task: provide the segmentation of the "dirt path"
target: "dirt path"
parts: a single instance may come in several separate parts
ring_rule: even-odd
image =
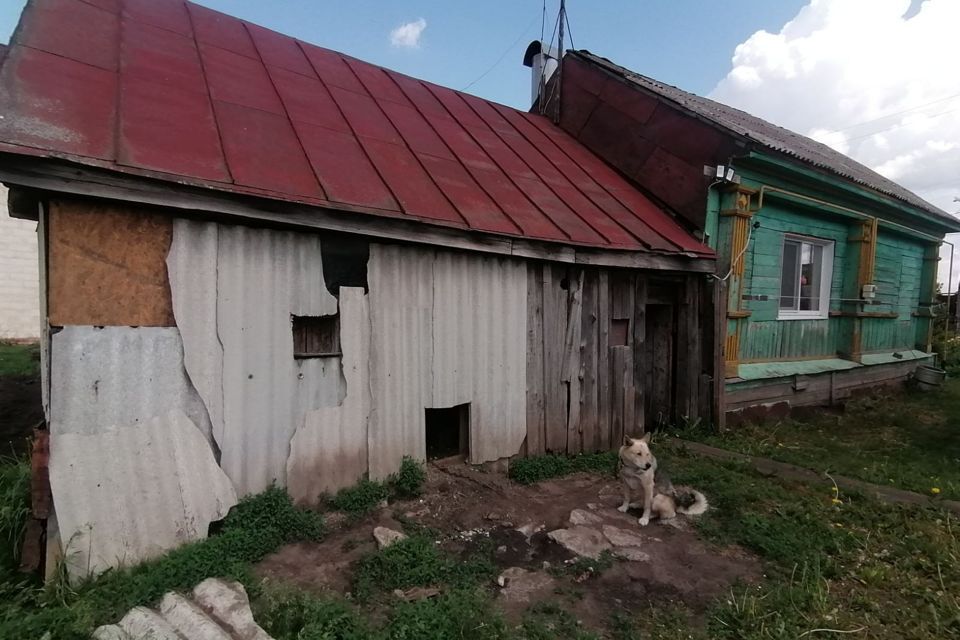
[[[257,574],[272,581],[288,582],[304,589],[343,595],[350,590],[353,563],[376,548],[371,532],[376,525],[401,530],[404,522],[424,526],[437,533],[443,550],[461,554],[483,539],[494,550],[493,561],[502,572],[500,585],[490,585],[496,592],[496,602],[509,619],[517,619],[533,603],[558,602],[589,627],[604,628],[615,611],[628,612],[652,602],[681,602],[697,615],[736,582],[753,582],[761,576],[759,560],[737,547],[721,548],[701,540],[689,522],[681,517],[669,523],[652,523],[643,529],[637,525],[637,516],[618,513],[619,487],[615,480],[583,473],[530,486],[515,485],[504,477],[460,464],[429,464],[425,497],[419,501],[396,503],[356,523],[344,526],[319,544],[295,544],[281,549],[256,566]],[[550,532],[566,529],[574,537],[589,539],[618,558],[609,569],[578,575],[568,567],[577,555],[551,538]]]

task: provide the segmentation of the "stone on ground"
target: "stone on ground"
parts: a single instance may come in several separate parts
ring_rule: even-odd
[[[586,526],[599,524],[603,522],[601,517],[588,511],[581,509],[573,509],[569,516],[569,525],[574,526]]]
[[[407,538],[406,534],[383,526],[378,526],[373,530],[373,535],[378,545],[378,548],[382,550],[399,541]]]
[[[598,558],[602,552],[610,550],[611,545],[599,530],[584,526],[575,526],[567,529],[559,529],[548,533],[548,537],[567,549],[577,555],[594,559]]]
[[[503,599],[510,602],[521,603],[530,602],[533,596],[539,592],[553,588],[555,581],[553,577],[547,574],[535,571],[531,571],[518,567],[512,567],[503,571],[496,581],[502,587],[500,594]]]

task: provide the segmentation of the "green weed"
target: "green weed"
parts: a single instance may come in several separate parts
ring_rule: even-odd
[[[26,459],[0,459],[0,577],[4,572],[15,570],[20,560],[20,551],[25,527],[30,511],[30,465]]]
[[[387,478],[386,482],[373,481],[365,478],[353,486],[342,489],[326,502],[331,507],[356,517],[364,515],[376,509],[383,501],[393,499],[411,499],[421,495],[426,476],[423,465],[408,456],[404,456],[399,471]]]
[[[0,638],[39,638],[47,632],[58,640],[87,639],[96,626],[117,620],[133,606],[152,604],[169,590],[188,590],[206,577],[217,576],[239,580],[255,593],[257,586],[249,566],[285,543],[305,539],[319,539],[324,531],[319,514],[295,508],[283,489],[273,488],[261,494],[246,498],[232,510],[224,522],[222,533],[202,541],[183,546],[157,559],[130,568],[113,570],[74,588],[65,588],[61,581],[42,589],[38,587],[25,590],[14,600],[0,600]]]
[[[384,549],[361,558],[355,568],[352,593],[359,602],[367,601],[377,593],[418,586],[472,586],[492,579],[496,574],[496,567],[491,561],[488,553],[478,552],[463,560],[454,559],[442,551],[433,539],[420,535],[413,535]]]
[[[363,515],[372,511],[382,502],[388,499],[390,492],[386,484],[364,478],[354,486],[342,489],[332,497],[328,499],[327,504],[332,508],[356,516]]]
[[[571,457],[552,454],[522,458],[511,461],[509,472],[511,479],[522,484],[532,484],[546,479],[558,477],[582,471],[593,472],[609,475],[615,474],[617,462],[617,452],[606,452],[579,454]]]
[[[612,567],[616,561],[616,557],[608,551],[604,551],[595,559],[584,557],[578,557],[569,562],[554,565],[550,567],[550,573],[556,577],[561,577],[565,576],[578,577],[588,574],[593,575],[599,575]]]
[[[422,493],[423,485],[425,481],[426,477],[424,466],[420,463],[408,456],[403,456],[399,471],[389,479],[388,483],[392,490],[394,496],[401,499],[409,499],[419,497]]]

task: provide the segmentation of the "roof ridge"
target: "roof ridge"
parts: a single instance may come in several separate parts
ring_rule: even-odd
[[[826,170],[861,187],[865,187],[885,196],[890,197],[943,219],[956,222],[957,218],[927,201],[895,181],[886,177],[859,161],[819,141],[733,106],[680,88],[639,73],[584,49],[569,52],[589,63],[595,64],[657,94],[661,97],[735,135],[804,163]],[[695,104],[684,104],[684,97],[691,103],[699,103],[703,108],[697,109]],[[765,133],[757,129],[762,127],[776,130]],[[729,120],[739,115],[742,122],[736,123]],[[810,152],[815,152],[823,157],[818,159]],[[731,118],[724,118],[724,112],[728,112]],[[779,141],[774,132],[781,132]],[[806,151],[796,145],[809,147]],[[854,169],[863,175],[854,175]],[[792,146],[786,139],[792,139]]]

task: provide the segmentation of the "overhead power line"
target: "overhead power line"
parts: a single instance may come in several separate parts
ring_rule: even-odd
[[[855,123],[850,125],[825,132],[826,133],[835,133],[844,131],[899,115],[914,111],[960,97],[960,93],[956,93],[936,100],[911,107],[871,119]]]
[[[461,91],[465,91],[484,78],[500,64],[506,56],[524,37],[534,25],[536,20],[535,16],[515,40],[510,44],[490,67],[474,80],[461,89]]]

